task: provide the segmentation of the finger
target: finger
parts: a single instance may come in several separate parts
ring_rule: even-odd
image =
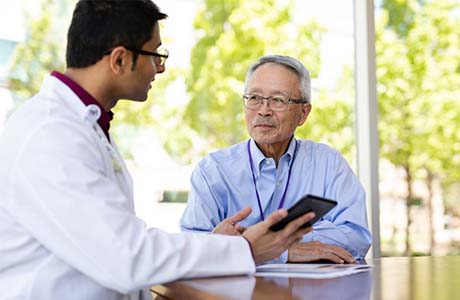
[[[267,229],[271,226],[275,224],[280,221],[287,216],[287,210],[285,209],[280,209],[278,210],[277,210],[271,214],[262,222]]]
[[[354,262],[354,257],[346,250],[341,247],[334,245],[329,245],[321,243],[317,245],[314,246],[320,251],[322,258],[328,259],[333,261],[337,263],[350,263]]]
[[[246,207],[239,211],[234,215],[229,218],[228,219],[234,224],[241,221],[245,219],[251,214],[252,210],[250,207]]]
[[[294,220],[289,223],[283,230],[285,233],[289,235],[293,233],[299,229],[299,227],[300,227],[312,219],[313,219],[315,215],[314,212],[309,212]],[[305,228],[305,231],[308,232],[311,230],[311,226]]]
[[[335,254],[345,261],[347,263],[354,263],[355,261],[354,257],[348,254],[345,254],[341,252],[335,252]]]
[[[320,259],[326,259],[334,262],[338,264],[343,264],[345,261],[334,253],[328,252],[330,253],[326,253],[320,257],[322,258]]]
[[[333,253],[340,257],[342,259],[347,263],[351,263],[355,262],[355,260],[353,256],[346,250],[338,246],[333,246]]]

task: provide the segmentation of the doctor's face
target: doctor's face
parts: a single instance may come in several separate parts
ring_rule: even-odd
[[[289,103],[285,111],[276,111],[272,110],[268,101],[264,100],[260,106],[254,109],[244,108],[244,112],[247,129],[251,137],[260,145],[283,145],[289,142],[297,127],[303,125],[311,109],[311,104]],[[284,66],[273,63],[266,63],[257,68],[252,75],[248,82],[246,94],[259,95],[263,97],[268,97],[278,95],[286,95],[292,99],[301,99],[299,79],[295,72]]]
[[[148,94],[156,75],[165,71],[165,65],[161,63],[161,58],[157,56],[154,56],[137,52],[138,56],[136,63],[132,68],[129,81],[131,90],[129,99],[136,101],[146,101]],[[141,50],[143,50],[152,53],[157,53],[158,50],[161,44],[161,38],[158,24],[155,24],[151,39],[142,46]]]

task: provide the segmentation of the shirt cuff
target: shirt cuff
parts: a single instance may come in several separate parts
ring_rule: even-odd
[[[283,252],[278,258],[264,262],[263,264],[283,264],[287,263],[288,257],[288,250],[287,250]]]

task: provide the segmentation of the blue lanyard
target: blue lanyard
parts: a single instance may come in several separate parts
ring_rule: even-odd
[[[260,198],[257,187],[256,182],[254,171],[252,155],[250,149],[250,140],[248,140],[247,145],[248,156],[250,164],[253,181],[254,188],[255,190],[258,203],[258,205],[262,221],[265,219]],[[287,181],[283,194],[281,198],[280,203],[278,209],[282,208],[284,203],[286,194],[290,181],[291,173],[295,158],[296,158],[297,152],[298,143],[296,139],[295,142],[295,146],[294,153],[289,169]]]

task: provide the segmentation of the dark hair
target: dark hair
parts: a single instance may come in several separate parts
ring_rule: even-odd
[[[117,46],[124,46],[136,48],[140,48],[151,39],[154,26],[160,20],[165,19],[167,15],[159,11],[157,5],[150,0],[79,0],[75,8],[67,36],[66,63],[68,68],[82,68],[90,66],[96,63],[103,57],[105,52]],[[133,65],[135,64],[138,55],[133,53],[134,60]]]

